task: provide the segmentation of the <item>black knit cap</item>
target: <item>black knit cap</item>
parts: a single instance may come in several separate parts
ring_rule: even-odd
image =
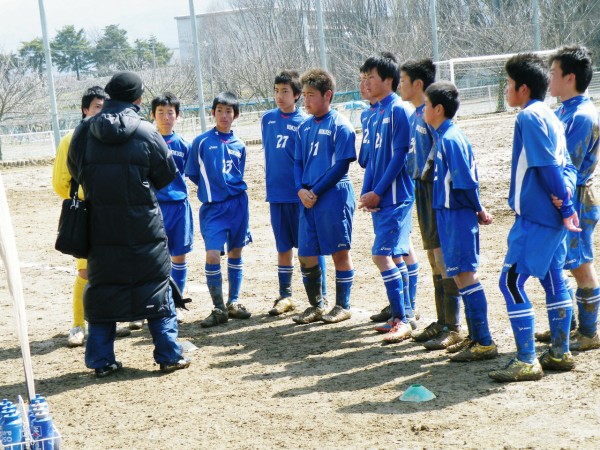
[[[111,99],[118,100],[131,103],[142,96],[144,90],[144,86],[141,78],[136,74],[132,72],[119,72],[114,75],[105,87],[105,92],[109,95]]]

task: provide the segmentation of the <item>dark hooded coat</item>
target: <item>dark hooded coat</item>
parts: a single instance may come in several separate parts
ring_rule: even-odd
[[[82,122],[75,130],[68,156],[68,166],[73,178],[83,186],[88,209],[90,244],[88,259],[88,274],[89,282],[84,295],[85,318],[90,322],[107,322],[127,321],[162,317],[170,314],[170,301],[169,279],[171,264],[161,211],[154,192],[170,183],[176,175],[176,166],[163,139],[153,126],[138,115],[138,106],[110,99],[99,114]]]

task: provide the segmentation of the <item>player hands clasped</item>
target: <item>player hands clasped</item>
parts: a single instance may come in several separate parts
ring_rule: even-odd
[[[283,71],[275,77],[274,92],[275,100],[278,107],[266,112],[261,119],[262,139],[265,155],[266,199],[269,203],[271,224],[275,239],[278,258],[277,262],[279,286],[279,294],[269,314],[276,316],[294,309],[295,305],[292,295],[293,255],[293,248],[298,248],[298,237],[299,217],[301,205],[294,183],[289,182],[294,179],[294,161],[298,126],[309,117],[295,106],[301,95],[301,86],[298,73],[294,71]],[[324,256],[319,256],[319,265],[321,269],[322,285],[322,298],[326,298],[326,265]]]

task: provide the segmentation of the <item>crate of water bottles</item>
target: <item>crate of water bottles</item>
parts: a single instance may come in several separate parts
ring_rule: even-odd
[[[60,450],[61,442],[61,437],[54,424],[45,398],[38,394],[26,408],[20,395],[16,404],[6,399],[2,401],[0,408],[0,432],[1,440],[0,449],[7,450]]]

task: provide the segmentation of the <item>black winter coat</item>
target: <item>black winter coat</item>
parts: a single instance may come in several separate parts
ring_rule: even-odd
[[[161,211],[154,192],[170,183],[176,175],[176,166],[162,137],[151,124],[138,115],[138,106],[110,99],[99,114],[82,122],[75,130],[68,153],[68,166],[73,178],[83,186],[88,209],[90,244],[88,259],[88,274],[89,282],[84,295],[85,318],[90,322],[106,322],[129,321],[161,317],[171,314],[169,279],[171,264]]]

